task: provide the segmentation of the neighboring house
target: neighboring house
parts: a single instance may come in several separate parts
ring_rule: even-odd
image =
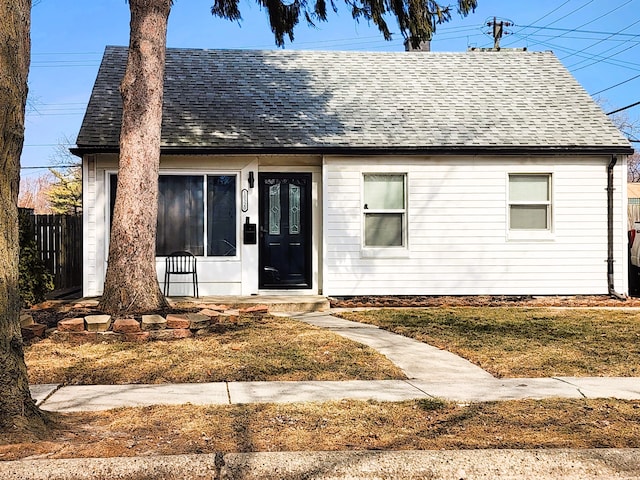
[[[462,53],[397,52],[240,51],[169,49],[167,55],[161,161],[157,254],[158,277],[163,280],[164,256],[175,250],[189,250],[197,256],[201,295],[293,292],[337,296],[368,295],[527,295],[606,294],[610,291],[627,292],[627,231],[626,156],[633,152],[628,142],[551,52],[473,51]],[[110,211],[114,198],[122,108],[119,90],[127,55],[125,48],[107,46],[74,152],[82,157],[84,178],[84,296],[102,293],[107,258]],[[190,294],[190,283],[176,284],[170,294]]]
[[[640,222],[640,183],[631,183],[631,182],[627,184],[628,202],[628,230],[633,230],[636,226],[636,222]]]

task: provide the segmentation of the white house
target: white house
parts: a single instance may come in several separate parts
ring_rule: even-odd
[[[163,280],[164,256],[175,250],[189,250],[197,256],[200,295],[286,293],[332,295],[534,295],[627,293],[627,271],[626,158],[632,147],[551,52],[475,51],[460,53],[407,52],[387,53],[292,51],[167,50],[157,250],[158,277]],[[127,48],[107,47],[74,151],[83,161],[84,243],[84,296],[102,293],[107,260],[109,223],[118,166],[118,140],[122,107],[118,88],[126,62]],[[171,295],[190,294],[190,283],[171,283]]]

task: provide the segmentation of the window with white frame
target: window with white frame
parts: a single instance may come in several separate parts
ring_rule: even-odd
[[[364,178],[363,212],[364,218],[364,246],[377,248],[394,247],[406,247],[406,174],[366,173]]]
[[[171,175],[161,174],[159,178],[157,230],[156,237],[156,255],[164,256],[176,251],[186,250],[198,256],[211,256],[236,256],[237,231],[236,208],[236,175]],[[110,179],[111,195],[111,216],[113,212],[117,179],[116,175],[112,174]]]
[[[509,174],[509,230],[523,230],[546,231],[551,230],[551,212],[552,208],[551,189],[552,176],[548,173],[536,174],[516,174]]]

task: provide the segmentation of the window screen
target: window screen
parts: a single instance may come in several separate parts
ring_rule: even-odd
[[[509,179],[509,228],[513,230],[549,230],[551,226],[551,174],[510,174]]]
[[[405,197],[405,174],[364,174],[364,247],[401,247],[405,245],[406,202]]]

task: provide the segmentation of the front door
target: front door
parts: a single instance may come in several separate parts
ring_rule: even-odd
[[[311,276],[311,173],[259,173],[260,212],[259,287],[265,289],[304,289],[312,287]]]

